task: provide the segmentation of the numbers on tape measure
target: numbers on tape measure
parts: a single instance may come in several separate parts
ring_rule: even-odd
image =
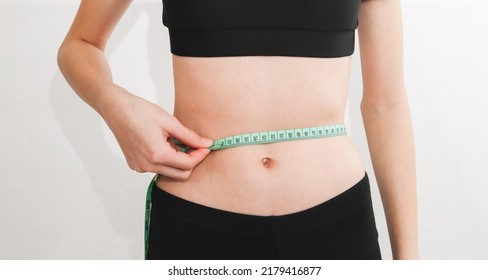
[[[222,138],[215,141],[209,148],[211,150],[216,150],[240,146],[255,144],[262,144],[278,142],[300,140],[326,137],[344,135],[347,133],[344,125],[340,124],[341,125],[318,126],[314,127],[290,129],[249,133],[241,134]],[[172,138],[171,140],[176,144],[185,146],[182,142],[177,139]]]

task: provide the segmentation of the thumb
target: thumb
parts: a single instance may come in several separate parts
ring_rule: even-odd
[[[176,120],[173,125],[169,128],[168,132],[175,138],[183,143],[189,147],[197,148],[202,147],[209,147],[213,144],[213,140],[203,137],[199,135],[195,132],[186,127],[177,120]]]

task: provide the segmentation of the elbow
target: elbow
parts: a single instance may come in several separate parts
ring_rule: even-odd
[[[405,90],[396,90],[394,91],[390,91],[385,94],[375,94],[367,93],[363,94],[363,97],[360,104],[360,108],[362,115],[386,116],[399,110],[403,110],[408,109],[409,105],[407,95]]]
[[[58,67],[63,74],[63,72],[64,66],[68,50],[67,52],[67,49],[66,42],[63,42],[58,49],[56,58]]]
[[[93,46],[97,49],[103,54],[105,50],[105,45],[95,45],[82,38],[76,38],[72,36],[66,38],[59,47],[57,53],[57,64],[62,73],[65,70],[69,63],[73,63],[72,60],[76,60],[83,59],[78,56],[87,53]]]
[[[385,115],[389,111],[390,111],[391,107],[394,106],[392,103],[378,102],[370,102],[366,100],[362,99],[364,100],[361,100],[360,108],[362,116],[363,115],[372,115],[381,116]]]
[[[63,52],[62,54],[63,50],[63,46],[61,45],[58,50],[57,53],[57,63],[58,67],[62,73],[62,68]]]

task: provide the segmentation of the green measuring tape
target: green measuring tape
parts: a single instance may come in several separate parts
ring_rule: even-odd
[[[157,179],[159,174],[156,174],[151,181],[147,190],[146,197],[145,218],[145,227],[144,236],[145,256],[145,260],[147,260],[148,243],[149,239],[149,233],[150,221],[152,201],[152,192],[153,188],[156,184]]]
[[[227,137],[219,139],[213,142],[209,149],[214,151],[228,148],[249,145],[275,143],[279,142],[301,140],[321,138],[344,135],[347,133],[344,125],[340,124],[341,125],[331,125],[289,129],[250,133],[246,133]],[[159,174],[156,174],[149,185],[146,196],[145,223],[144,244],[145,242],[145,259],[147,259],[148,244],[152,201],[152,190],[156,184]],[[190,148],[177,139],[173,138],[169,140],[182,147],[181,151],[186,153]]]
[[[344,125],[338,125],[316,126],[314,127],[289,129],[260,132],[240,134],[219,139],[213,142],[213,144],[208,148],[211,150],[218,150],[235,147],[247,145],[263,144],[288,141],[301,140],[343,135],[346,135],[346,129]],[[177,139],[171,138],[171,142],[184,147],[179,151],[187,152],[190,148]]]

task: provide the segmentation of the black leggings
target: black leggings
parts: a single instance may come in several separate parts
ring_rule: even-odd
[[[152,192],[152,202],[148,244],[147,259],[381,259],[377,230],[372,205],[368,176],[366,172],[364,177],[352,187],[331,199],[309,209],[291,214],[275,216],[261,216],[236,213],[208,207],[185,200],[168,193],[155,186]]]

